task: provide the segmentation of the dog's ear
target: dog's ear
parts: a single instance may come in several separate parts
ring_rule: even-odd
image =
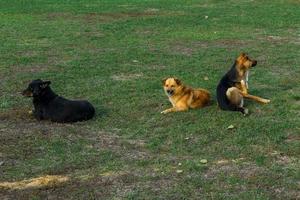
[[[51,83],[51,81],[43,81],[43,82],[40,86],[41,88],[45,88],[49,86]]]
[[[240,55],[241,57],[245,57],[246,55],[245,51],[244,53],[243,51]]]
[[[181,82],[178,78],[174,78],[175,81],[177,85],[181,85]]]
[[[162,78],[162,85],[165,85],[165,83],[168,78],[164,78],[163,80]]]

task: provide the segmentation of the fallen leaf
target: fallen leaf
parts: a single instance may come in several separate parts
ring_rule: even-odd
[[[204,80],[208,81],[210,79],[206,76],[205,75]]]
[[[218,163],[216,164],[226,164],[230,162],[227,160],[220,160],[216,162]]]
[[[160,171],[159,170],[159,168],[154,168],[153,170],[156,172]]]
[[[273,151],[271,154],[272,156],[281,154],[277,151]]]
[[[226,128],[228,129],[232,129],[236,128],[232,125],[231,125]]]
[[[205,164],[208,162],[207,159],[202,159],[201,158],[200,163]]]

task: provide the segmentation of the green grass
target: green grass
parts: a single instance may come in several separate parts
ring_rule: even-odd
[[[0,88],[0,182],[12,182],[51,174],[69,176],[69,181],[60,185],[14,191],[0,188],[0,197],[11,199],[44,199],[48,197],[68,199],[260,199],[299,199],[299,190],[300,72],[299,46],[300,25],[299,0],[282,1],[192,0],[188,1],[130,0],[100,0],[53,1],[47,0],[2,0],[0,4]],[[271,99],[271,104],[261,105],[249,101],[245,102],[252,113],[246,118],[238,113],[220,111],[214,101],[212,106],[203,109],[165,115],[159,113],[170,106],[161,86],[161,79],[170,76],[176,76],[186,84],[195,87],[208,88],[215,100],[215,89],[219,80],[242,50],[258,61],[258,66],[250,72],[250,93]],[[26,87],[29,81],[38,78],[52,80],[52,89],[59,94],[71,99],[87,99],[93,103],[97,112],[96,117],[90,121],[71,124],[59,124],[47,122],[38,122],[26,114],[32,106],[31,100],[22,97],[19,92]],[[208,159],[206,164],[201,164],[200,159]],[[234,125],[235,129],[227,130],[228,125]]]

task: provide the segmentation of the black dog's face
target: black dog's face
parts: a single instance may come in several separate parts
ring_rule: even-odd
[[[46,88],[52,83],[49,81],[43,81],[40,79],[36,79],[38,80],[34,80],[28,85],[27,89],[25,89],[22,93],[23,96],[30,97],[35,97],[40,96],[45,89]]]

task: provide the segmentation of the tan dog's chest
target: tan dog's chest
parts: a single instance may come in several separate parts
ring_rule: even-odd
[[[242,85],[241,84],[242,81],[244,81],[246,88],[247,89],[249,89],[248,83],[249,77],[249,71],[246,71],[243,77],[239,80],[238,79],[238,83],[235,83],[235,87],[236,87],[241,90],[243,89]]]
[[[180,107],[180,105],[185,104],[186,104],[187,108],[188,106],[189,108],[193,98],[193,93],[192,92],[190,93],[184,94],[180,96],[174,97],[169,97],[169,101],[170,101],[173,107]]]

